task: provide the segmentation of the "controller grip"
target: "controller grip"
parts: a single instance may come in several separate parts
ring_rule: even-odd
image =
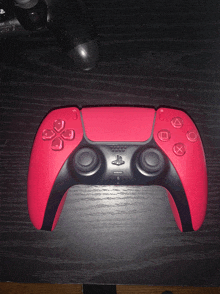
[[[189,202],[184,190],[181,186],[177,189],[170,186],[168,189],[166,187],[169,202],[174,218],[179,229],[182,232],[197,231],[201,226],[203,222],[205,217],[206,209],[203,208],[207,206],[205,203],[202,207],[200,204],[200,210],[198,207],[198,211],[199,211],[197,215],[192,215],[192,211],[191,211]],[[174,187],[175,185],[174,179],[173,183]]]
[[[168,190],[167,189],[167,194],[171,209],[176,223],[180,231],[183,232],[183,228],[180,217],[176,204],[172,196]]]
[[[55,228],[63,208],[68,191],[69,188],[77,184],[75,180],[72,176],[70,171],[68,168],[68,159],[67,159],[59,173],[56,179],[50,194],[46,207],[44,215],[43,223],[41,229],[51,231]]]

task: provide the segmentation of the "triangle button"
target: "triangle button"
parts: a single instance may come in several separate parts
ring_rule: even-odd
[[[171,121],[172,126],[175,128],[181,128],[183,126],[183,122],[182,118],[178,117],[174,117]]]

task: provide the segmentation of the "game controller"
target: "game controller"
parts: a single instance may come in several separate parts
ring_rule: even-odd
[[[47,28],[54,34],[63,50],[74,62],[77,67],[83,70],[87,71],[95,67],[98,60],[99,52],[96,30],[87,8],[81,0],[70,0],[64,4],[60,1],[49,1],[50,4],[47,4],[48,0],[14,0],[13,12],[24,29],[30,31],[38,31]]]
[[[35,227],[42,230],[54,230],[63,207],[69,188],[77,184],[96,185],[160,185],[166,189],[171,207],[177,225],[181,232],[198,230],[204,221],[207,204],[207,176],[205,156],[200,136],[196,127],[188,115],[184,112],[176,109],[162,108],[157,109],[137,107],[91,107],[81,109],[70,107],[51,111],[45,118],[39,128],[35,138],[30,159],[27,194],[30,219]]]

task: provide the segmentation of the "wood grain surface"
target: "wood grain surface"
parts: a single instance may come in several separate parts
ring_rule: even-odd
[[[42,294],[46,293],[63,294],[79,294],[84,293],[84,285],[78,284],[62,284],[34,283],[29,284],[19,283],[5,282],[0,284],[0,288],[1,294]],[[177,286],[158,286],[122,285],[117,285],[115,288],[115,294],[161,294],[167,290],[166,294],[219,294],[220,287],[191,287],[183,286],[185,287]],[[105,290],[108,285],[93,285],[94,289],[97,287],[95,292],[89,293],[99,294],[106,294]],[[110,293],[114,293],[113,291]]]
[[[0,175],[1,209],[1,281],[32,283],[77,283],[163,285],[178,286],[220,286],[220,280],[220,143],[220,72],[219,1],[209,0],[178,1],[106,0],[87,0],[86,3],[97,27],[100,46],[100,59],[96,68],[88,72],[80,72],[62,51],[53,35],[49,32],[2,34],[0,38],[1,92],[1,133],[0,137],[1,163]],[[203,143],[206,156],[208,173],[208,203],[207,214],[203,225],[198,232],[180,233],[175,223],[165,190],[161,187],[105,186],[77,186],[70,189],[58,224],[54,232],[36,231],[32,225],[28,215],[26,194],[29,159],[34,137],[41,122],[50,110],[62,106],[76,106],[80,108],[89,105],[122,105],[154,107],[166,106],[182,109],[193,119],[199,130]],[[63,0],[65,6],[70,0]]]

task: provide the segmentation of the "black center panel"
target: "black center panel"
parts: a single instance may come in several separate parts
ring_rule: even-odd
[[[83,139],[79,145],[71,154],[64,164],[58,175],[51,192],[45,213],[42,229],[51,230],[56,213],[63,196],[70,187],[78,184],[95,185],[158,185],[167,189],[172,196],[176,205],[182,223],[183,231],[193,231],[188,203],[183,186],[175,169],[171,162],[163,152],[156,144],[152,137],[150,142],[142,143],[127,143],[119,142],[91,143]]]

